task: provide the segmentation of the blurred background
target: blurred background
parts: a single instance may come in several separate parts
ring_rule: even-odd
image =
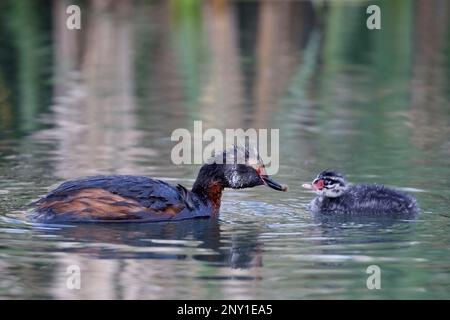
[[[450,294],[449,214],[450,187],[450,4],[447,0],[341,1],[115,0],[54,1],[4,0],[0,1],[0,218],[0,298],[293,298],[448,298]],[[93,174],[122,173],[151,176],[191,186],[195,178],[198,166],[174,166],[170,159],[172,131],[177,128],[192,129],[194,120],[202,120],[204,128],[280,128],[280,170],[276,180],[290,185],[292,192],[280,195],[261,188],[226,193],[219,222],[148,227],[108,228],[104,227],[74,228],[35,225],[26,222],[23,211],[27,204],[64,179]],[[416,194],[423,212],[416,221],[389,223],[374,221],[315,221],[303,207],[313,196],[299,187],[326,167],[344,171],[352,182],[381,182]],[[80,292],[65,289],[65,268],[71,263],[80,264],[87,280]],[[380,292],[367,290],[365,268],[370,264],[379,264],[386,279]],[[373,3],[381,8],[381,30],[366,29],[366,8]],[[81,9],[81,30],[66,29],[67,5],[78,4]]]

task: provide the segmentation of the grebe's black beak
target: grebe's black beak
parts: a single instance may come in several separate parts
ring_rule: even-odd
[[[261,175],[261,177],[265,184],[271,188],[278,191],[287,191],[287,187],[286,185],[282,185],[275,181],[273,179],[266,175]]]

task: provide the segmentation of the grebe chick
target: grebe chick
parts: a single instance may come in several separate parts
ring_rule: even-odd
[[[31,216],[34,221],[55,222],[147,222],[177,220],[214,217],[218,217],[221,201],[222,193],[225,188],[241,189],[264,185],[279,191],[285,191],[286,188],[273,180],[266,174],[264,165],[258,155],[251,158],[248,149],[236,146],[211,158],[201,167],[191,191],[180,185],[173,186],[163,181],[141,176],[120,175],[87,177],[65,182],[35,203],[36,207]]]
[[[304,184],[303,188],[312,189],[318,196],[310,202],[309,209],[314,213],[339,214],[377,215],[402,216],[415,216],[419,211],[416,200],[413,196],[378,184],[349,184],[341,173],[329,170],[325,170],[318,175],[311,184]]]

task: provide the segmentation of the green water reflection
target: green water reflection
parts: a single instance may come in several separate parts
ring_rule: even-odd
[[[0,298],[284,298],[363,299],[450,298],[449,210],[450,196],[450,4],[447,0],[351,1],[193,1],[77,1],[82,11],[82,29],[78,31],[65,29],[66,7],[72,1],[1,1],[0,6],[0,263]],[[280,128],[280,170],[276,179],[290,185],[290,192],[281,195],[262,188],[226,192],[220,221],[151,226],[106,227],[95,226],[71,228],[29,225],[21,214],[26,205],[60,181],[84,175],[104,173],[127,173],[154,176],[191,186],[199,166],[175,166],[170,159],[172,131],[177,128],[192,129],[194,120],[202,120],[204,128]],[[423,212],[416,221],[317,221],[303,207],[312,197],[299,186],[324,168],[338,168],[354,182],[379,182],[408,190],[417,196]],[[66,266],[79,263],[86,281],[78,292],[65,288]],[[382,268],[382,291],[367,290],[365,268],[374,263]],[[367,5],[379,4],[382,14],[382,30],[369,31],[365,26]]]

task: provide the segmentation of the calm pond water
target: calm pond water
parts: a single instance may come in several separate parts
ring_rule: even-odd
[[[0,298],[103,299],[407,299],[450,298],[450,18],[448,1],[375,1],[382,9],[382,30],[370,31],[365,28],[367,2],[322,2],[156,1],[123,2],[114,5],[107,1],[82,1],[82,31],[66,30],[64,1],[48,1],[47,7],[25,1],[2,1],[0,11]],[[103,173],[147,175],[191,187],[199,167],[172,165],[170,135],[175,128],[192,129],[194,120],[202,120],[205,128],[280,128],[280,169],[275,179],[290,186],[290,191],[282,194],[263,187],[224,193],[220,219],[137,225],[49,225],[29,223],[25,213],[28,204],[65,179]],[[408,191],[417,196],[422,212],[414,221],[367,219],[317,219],[304,208],[313,195],[300,187],[324,168],[336,168],[346,173],[351,182],[379,182]],[[81,290],[69,290],[66,285],[68,266],[79,265],[82,275]],[[372,264],[381,267],[381,290],[368,290],[366,268]]]

